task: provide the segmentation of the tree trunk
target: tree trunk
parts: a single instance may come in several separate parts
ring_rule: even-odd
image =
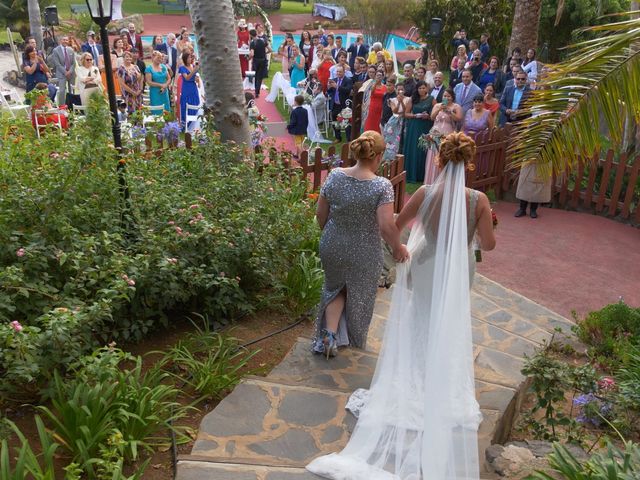
[[[542,0],[516,0],[512,32],[509,44],[509,55],[515,47],[520,47],[524,56],[527,50],[531,48],[536,49],[538,42],[538,34],[541,12]]]
[[[30,34],[35,38],[38,50],[43,50],[43,41],[42,26],[41,13],[39,4],[38,0],[28,0],[27,4],[28,10],[30,29]]]
[[[202,77],[205,89],[207,106],[213,114],[217,129],[224,141],[234,141],[241,144],[250,145],[250,137],[248,119],[246,111],[241,72],[237,50],[237,40],[234,28],[235,22],[232,0],[188,0],[190,14],[197,38],[200,56]]]

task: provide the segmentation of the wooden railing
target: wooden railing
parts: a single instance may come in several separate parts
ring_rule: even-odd
[[[595,153],[591,159],[583,159],[576,168],[555,179],[553,183],[553,198],[558,207],[577,209],[583,208],[594,213],[635,223],[640,225],[640,189],[638,185],[638,180],[640,173],[640,155],[635,156],[630,162],[627,153],[621,154],[616,162],[614,150],[609,150],[604,159],[600,158],[600,153]]]
[[[493,190],[498,198],[502,196],[503,180],[503,176],[505,168],[507,146],[510,129],[501,128],[490,131],[479,132],[475,137],[476,145],[475,170],[467,173],[466,183],[468,187],[485,192],[489,190]]]

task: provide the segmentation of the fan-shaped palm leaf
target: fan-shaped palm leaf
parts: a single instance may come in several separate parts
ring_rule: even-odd
[[[583,29],[595,33],[598,37],[570,46],[569,60],[558,64],[549,65],[525,105],[531,116],[521,121],[515,129],[511,150],[513,166],[533,162],[537,162],[542,174],[550,174],[552,170],[559,172],[576,164],[581,156],[588,157],[601,146],[601,126],[607,126],[612,142],[620,144],[623,136],[626,116],[631,115],[640,121],[640,49],[635,43],[640,37],[640,19],[632,19]]]

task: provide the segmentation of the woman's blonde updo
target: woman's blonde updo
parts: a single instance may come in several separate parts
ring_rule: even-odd
[[[358,161],[367,163],[373,161],[376,156],[384,152],[385,148],[385,143],[381,134],[375,131],[365,131],[362,135],[350,143],[350,150],[354,158]]]
[[[455,132],[444,137],[441,143],[439,151],[439,164],[441,168],[444,168],[448,162],[459,163],[461,162],[465,164],[467,170],[472,171],[476,170],[474,162],[476,150],[476,146],[475,142],[472,138],[461,132]]]

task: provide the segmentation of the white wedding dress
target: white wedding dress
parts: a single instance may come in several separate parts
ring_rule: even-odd
[[[399,265],[382,347],[370,390],[356,392],[349,403],[359,418],[349,442],[341,452],[317,458],[306,467],[311,473],[336,480],[479,480],[477,430],[482,417],[475,397],[469,288],[474,266],[470,245],[475,229],[475,206],[478,192],[465,189],[465,168],[463,164],[449,162],[427,192],[419,211],[408,242],[412,260]]]

